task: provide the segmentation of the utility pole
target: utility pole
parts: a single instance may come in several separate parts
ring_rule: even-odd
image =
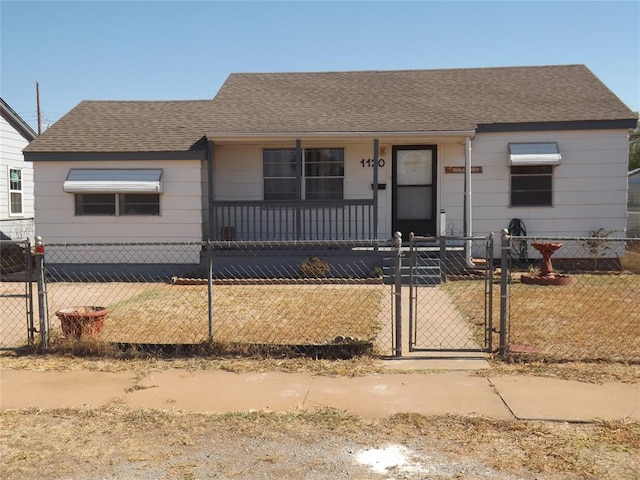
[[[36,94],[37,112],[38,134],[39,135],[41,135],[42,131],[41,111],[40,106],[39,84],[36,80]]]

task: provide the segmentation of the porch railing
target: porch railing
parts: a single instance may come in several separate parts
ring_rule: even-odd
[[[213,207],[214,226],[212,230],[213,240],[234,241],[315,240],[355,240],[375,238],[374,213],[374,200],[315,201],[215,201]]]

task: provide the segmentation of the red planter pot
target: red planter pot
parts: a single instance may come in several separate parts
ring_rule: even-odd
[[[92,335],[99,334],[102,330],[104,323],[104,319],[109,312],[108,308],[97,306],[77,306],[75,307],[69,307],[58,310],[55,314],[60,320],[63,333],[67,336],[72,337],[76,339],[80,339],[82,335]]]

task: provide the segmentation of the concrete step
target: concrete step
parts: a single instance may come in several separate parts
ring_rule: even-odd
[[[439,258],[425,257],[420,256],[416,258],[416,263],[413,269],[413,283],[419,285],[438,285],[441,281],[441,271]],[[383,283],[389,285],[395,283],[395,258],[387,258],[383,264]],[[401,281],[404,286],[410,284],[410,276],[411,270],[408,259],[403,259],[400,270]]]

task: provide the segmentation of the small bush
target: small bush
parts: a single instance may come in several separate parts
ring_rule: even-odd
[[[300,266],[302,273],[305,277],[316,278],[324,277],[328,273],[330,269],[330,265],[325,261],[319,258],[314,256],[315,257],[310,257],[304,260],[303,261]]]

